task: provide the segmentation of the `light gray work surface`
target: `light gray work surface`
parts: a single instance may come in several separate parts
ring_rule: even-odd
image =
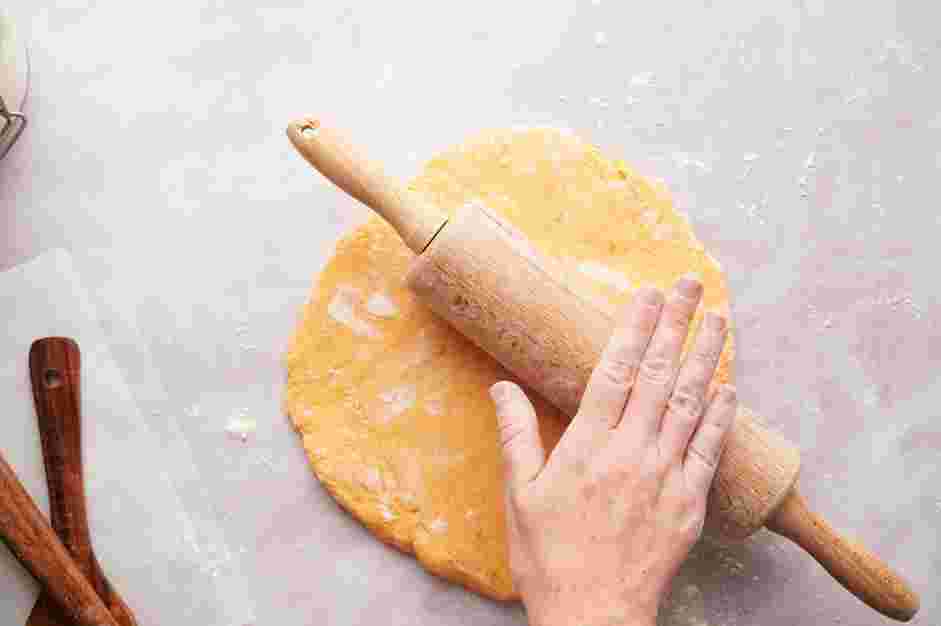
[[[941,493],[941,298],[938,287],[940,228],[936,191],[941,172],[941,45],[938,9],[930,2],[614,2],[297,2],[281,5],[198,0],[151,3],[13,0],[11,10],[32,42],[33,82],[27,109],[32,121],[22,141],[0,166],[0,269],[56,246],[71,249],[116,348],[142,344],[156,364],[165,394],[150,397],[152,420],[178,420],[248,578],[258,624],[521,624],[522,615],[433,580],[408,559],[380,545],[333,504],[313,479],[279,405],[283,380],[282,353],[311,281],[337,237],[367,214],[318,178],[292,151],[282,132],[289,118],[310,112],[349,130],[397,175],[412,175],[426,157],[480,128],[518,124],[570,126],[644,173],[665,179],[702,239],[727,270],[739,340],[738,381],[743,399],[803,448],[803,491],[838,527],[852,531],[913,579],[924,600],[917,624],[939,624]],[[790,545],[764,534],[738,548],[701,548],[682,577],[681,598],[663,621],[680,624],[883,623]],[[243,413],[258,420],[259,430],[244,444],[224,434],[230,418]]]

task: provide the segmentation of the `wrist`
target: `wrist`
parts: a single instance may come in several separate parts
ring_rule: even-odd
[[[615,614],[605,617],[601,617],[591,620],[580,619],[574,616],[566,616],[562,615],[554,616],[547,616],[540,619],[529,618],[529,626],[656,626],[656,617],[649,618],[645,617],[625,617]]]
[[[658,607],[643,607],[627,603],[615,605],[607,605],[603,603],[574,603],[568,602],[563,604],[549,603],[553,606],[537,603],[524,601],[530,626],[656,626]]]

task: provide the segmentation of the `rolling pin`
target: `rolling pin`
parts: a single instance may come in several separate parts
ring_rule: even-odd
[[[565,282],[560,264],[538,251],[518,230],[483,205],[466,205],[450,218],[422,196],[408,191],[350,145],[340,134],[311,117],[290,123],[286,134],[300,154],[331,182],[385,218],[417,256],[405,278],[406,284],[427,306],[570,417],[576,413],[582,393],[615,325],[613,312],[570,282]],[[764,526],[796,543],[818,561],[838,582],[872,608],[895,620],[908,621],[919,609],[919,599],[905,580],[860,544],[841,535],[810,509],[798,490],[799,452],[795,446],[760,424],[748,409],[740,409],[720,460],[708,504],[708,524],[726,537],[743,540]]]

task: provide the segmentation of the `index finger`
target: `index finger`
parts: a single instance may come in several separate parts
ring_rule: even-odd
[[[624,418],[618,429],[625,431],[632,440],[647,440],[658,433],[667,402],[673,389],[683,347],[688,331],[690,322],[702,296],[702,283],[696,278],[688,274],[677,281],[663,309],[656,328],[639,366],[635,388],[628,401]]]
[[[641,360],[654,332],[663,304],[663,295],[657,288],[645,287],[638,290],[624,310],[608,344],[591,375],[575,420],[589,427],[614,428],[619,423],[635,380]]]

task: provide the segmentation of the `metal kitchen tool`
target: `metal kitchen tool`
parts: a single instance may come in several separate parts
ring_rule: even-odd
[[[0,160],[6,155],[22,134],[27,124],[27,117],[22,111],[28,90],[29,78],[29,53],[17,37],[12,19],[0,7]]]
[[[22,134],[27,124],[27,118],[23,113],[9,109],[0,95],[0,119],[3,125],[0,131],[0,159],[4,158]]]

